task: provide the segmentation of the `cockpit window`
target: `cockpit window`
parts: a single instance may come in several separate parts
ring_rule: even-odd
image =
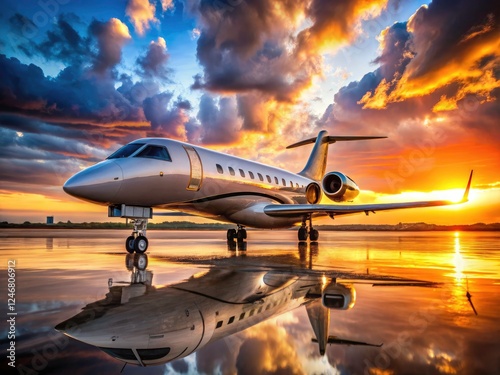
[[[168,355],[170,351],[169,347],[165,348],[149,349],[137,349],[137,352],[142,361],[152,360],[156,360],[164,357]]]
[[[166,161],[171,161],[170,155],[169,154],[166,148],[162,146],[149,145],[147,146],[134,157],[149,158]]]
[[[144,145],[144,143],[135,143],[131,144],[128,144],[122,147],[109,156],[107,159],[124,158],[125,158],[131,155]]]
[[[137,359],[135,355],[131,349],[113,348],[108,348],[100,347],[100,349],[104,351],[106,353],[118,359],[128,360],[132,360],[137,361]]]

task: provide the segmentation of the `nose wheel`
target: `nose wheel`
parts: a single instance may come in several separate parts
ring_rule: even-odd
[[[141,254],[145,253],[148,247],[148,241],[146,237],[147,223],[147,219],[136,219],[133,221],[134,225],[134,229],[131,235],[126,239],[125,243],[125,247],[128,253],[132,253],[137,252],[135,253]]]

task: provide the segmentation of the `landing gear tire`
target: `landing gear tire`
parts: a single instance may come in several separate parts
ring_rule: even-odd
[[[247,242],[243,241],[238,241],[237,246],[239,251],[246,251],[247,249]]]
[[[126,255],[126,257],[125,264],[128,271],[132,271],[134,266],[134,255],[130,253]]]
[[[298,240],[301,241],[306,241],[308,236],[307,229],[306,227],[300,227],[298,231]]]
[[[319,238],[319,232],[315,229],[311,229],[309,233],[310,240],[313,241],[317,241]]]
[[[243,242],[247,237],[247,233],[245,229],[239,229],[237,233],[237,238],[238,242]]]
[[[148,241],[146,237],[142,236],[139,236],[135,239],[134,244],[134,248],[137,254],[142,254],[147,250],[148,246]]]
[[[135,249],[134,245],[135,243],[135,237],[133,236],[129,236],[126,240],[125,245],[127,252],[131,254],[134,253]]]
[[[140,253],[139,254],[135,254],[134,259],[134,266],[139,270],[143,271],[147,268],[148,262],[148,258],[146,254]]]
[[[237,233],[235,229],[229,229],[227,232],[227,240],[230,241],[235,241],[233,240],[237,237]]]

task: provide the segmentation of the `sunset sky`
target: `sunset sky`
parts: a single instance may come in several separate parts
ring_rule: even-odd
[[[340,218],[333,223],[390,223],[423,221],[440,224],[500,223],[500,3],[489,0],[441,0],[427,1],[401,0],[183,0],[74,1],[68,0],[1,0],[0,29],[0,220],[44,222],[47,215],[54,215],[56,221],[108,221],[106,208],[82,202],[63,193],[62,185],[72,174],[107,157],[120,146],[140,137],[157,136],[173,138],[295,171],[301,170],[310,152],[310,146],[286,151],[285,146],[316,135],[323,128],[333,135],[387,135],[388,139],[334,144],[330,149],[328,170],[342,171],[352,177],[362,190],[357,202],[382,202],[456,198],[462,195],[470,170],[475,169],[470,203],[459,207],[420,209]]]

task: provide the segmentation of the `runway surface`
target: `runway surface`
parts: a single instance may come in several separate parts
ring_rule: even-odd
[[[350,309],[330,309],[329,335],[352,341],[384,345],[379,346],[328,344],[324,357],[320,353],[305,305],[292,308],[293,295],[284,299],[282,311],[272,316],[264,315],[231,334],[200,346],[191,354],[161,365],[146,367],[126,365],[123,374],[203,373],[244,374],[276,373],[373,374],[500,374],[498,355],[500,351],[500,234],[491,232],[322,232],[318,244],[297,244],[295,231],[249,231],[246,245],[228,247],[223,231],[148,231],[150,246],[141,264],[126,255],[123,245],[128,232],[117,230],[0,230],[0,240],[2,304],[0,312],[3,316],[1,339],[2,373],[45,374],[119,374],[124,364],[96,347],[65,336],[53,327],[81,312],[83,307],[110,296],[112,288],[130,286],[134,272],[150,272],[153,290],[164,291],[179,284],[196,286],[200,298],[225,301],[221,296],[231,295],[235,302],[242,297],[252,276],[277,275],[288,280],[319,280],[320,289],[333,282],[355,289],[355,303]],[[139,312],[129,323],[131,330],[139,330],[147,315]],[[15,275],[15,296],[8,296],[9,274],[9,264]],[[141,295],[133,295],[121,305],[141,306]],[[15,369],[7,364],[12,340],[15,344]],[[207,296],[203,288],[209,286],[220,294]],[[247,303],[266,305],[266,299],[256,299]],[[263,285],[268,288],[277,286],[264,279]],[[148,284],[142,278],[131,284]],[[144,312],[152,307],[144,302]],[[15,316],[14,330],[9,320]],[[107,326],[115,324],[112,318]],[[182,306],[182,298],[176,304]],[[7,338],[14,332],[15,338]]]

